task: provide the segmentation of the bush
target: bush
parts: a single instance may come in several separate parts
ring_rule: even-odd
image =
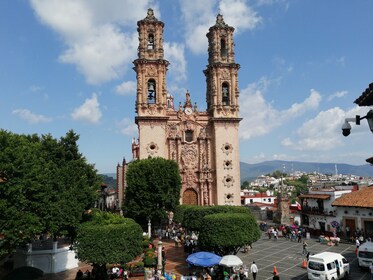
[[[183,217],[183,226],[191,230],[200,232],[204,224],[203,217],[213,214],[224,213],[243,213],[251,216],[251,212],[249,208],[240,206],[190,206],[185,209]]]
[[[153,257],[148,257],[148,256],[144,258],[143,263],[144,261],[144,266],[147,267],[155,267],[157,263],[157,260]]]
[[[241,213],[221,213],[219,214],[206,215],[203,219],[203,223],[204,225],[200,232],[198,241],[199,245],[202,250],[213,251],[220,255],[236,254],[241,247],[254,242],[260,238],[260,231],[255,219],[252,215]]]
[[[108,263],[114,263],[129,262],[142,253],[142,228],[133,220],[128,218],[124,218],[118,215],[99,212],[94,211],[91,220],[80,225],[77,232],[76,242],[74,244],[74,249],[77,253],[79,260],[96,264],[101,265]]]

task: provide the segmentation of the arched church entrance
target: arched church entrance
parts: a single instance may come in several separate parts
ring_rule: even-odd
[[[198,196],[197,192],[193,189],[188,189],[184,191],[182,200],[182,204],[191,205],[198,205]]]

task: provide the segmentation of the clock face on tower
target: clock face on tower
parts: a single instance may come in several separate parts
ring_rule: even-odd
[[[192,108],[188,107],[186,109],[185,107],[185,112],[188,116],[189,115],[193,113]]]

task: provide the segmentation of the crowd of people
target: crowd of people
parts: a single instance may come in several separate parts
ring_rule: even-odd
[[[267,231],[268,238],[271,239],[277,240],[279,236],[285,237],[291,241],[297,242],[300,243],[302,242],[302,238],[306,237],[307,232],[306,228],[303,229],[299,227],[295,226],[290,226],[281,225],[277,226],[274,226],[268,227],[266,233]]]

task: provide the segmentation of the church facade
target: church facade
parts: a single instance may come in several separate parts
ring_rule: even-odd
[[[235,29],[227,25],[221,15],[217,16],[215,25],[210,28],[207,34],[208,42],[208,64],[204,72],[206,79],[206,95],[207,107],[206,111],[199,111],[196,103],[193,104],[190,92],[186,93],[184,102],[175,107],[173,97],[167,92],[166,77],[167,69],[169,62],[164,59],[163,38],[164,23],[158,20],[153,14],[153,10],[149,9],[145,18],[137,22],[138,28],[139,42],[137,59],[133,62],[137,80],[136,107],[136,122],[139,134],[138,141],[133,140],[132,149],[134,159],[144,159],[150,157],[161,157],[174,160],[178,163],[182,182],[180,197],[180,204],[207,205],[240,205],[240,169],[238,131],[240,121],[238,99],[239,95],[238,76],[239,64],[235,63],[233,34]]]

